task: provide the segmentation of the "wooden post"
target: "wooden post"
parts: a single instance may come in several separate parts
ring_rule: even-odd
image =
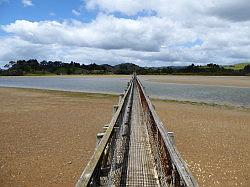
[[[170,138],[172,144],[175,145],[174,133],[172,132],[168,132],[168,134]]]
[[[104,134],[106,131],[109,127],[108,123],[107,126],[106,124],[103,128]]]
[[[120,103],[124,95],[125,94],[120,94],[119,97],[119,103]]]
[[[114,105],[113,108],[113,115],[114,115],[119,107],[118,105]]]
[[[98,133],[96,137],[96,150],[101,140],[105,133]]]

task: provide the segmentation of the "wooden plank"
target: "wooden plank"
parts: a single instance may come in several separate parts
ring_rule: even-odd
[[[193,177],[185,162],[181,157],[175,146],[171,141],[171,138],[167,131],[164,127],[157,114],[150,100],[146,95],[142,85],[139,79],[134,75],[130,82],[128,89],[125,93],[124,97],[120,98],[118,108],[113,117],[100,143],[82,174],[76,185],[77,187],[84,186],[88,186],[94,174],[98,172],[97,169],[100,169],[100,162],[104,153],[106,147],[112,136],[114,132],[115,126],[123,109],[125,106],[127,99],[130,98],[129,95],[132,91],[133,87],[131,83],[132,83],[133,79],[137,82],[140,89],[142,93],[142,97],[144,97],[150,113],[157,128],[159,132],[159,134],[162,138],[162,144],[165,144],[167,151],[169,154],[172,165],[174,165],[184,184],[184,186],[196,187],[198,185],[196,181]],[[135,162],[137,158],[147,159],[150,157],[144,158],[146,157],[137,157],[142,153],[138,153],[135,160]],[[135,105],[138,101],[138,97],[136,99]],[[135,107],[133,104],[133,108],[135,111]],[[140,150],[135,150],[136,153]],[[139,114],[137,111],[137,118]],[[139,107],[138,103],[137,104],[137,108]],[[142,144],[138,144],[139,147]],[[137,162],[138,165],[141,162]],[[130,172],[134,171],[127,171]],[[141,137],[136,137],[139,138]]]
[[[198,184],[194,178],[191,172],[188,168],[185,162],[181,157],[175,146],[171,143],[171,139],[169,135],[168,136],[168,131],[165,129],[163,124],[160,120],[151,102],[147,96],[146,95],[142,85],[139,79],[137,77],[137,80],[139,84],[145,98],[147,102],[149,109],[162,137],[167,148],[172,161],[181,177],[186,186],[194,187],[198,186]]]
[[[110,123],[109,127],[106,131],[106,132],[101,141],[98,147],[95,151],[92,157],[85,168],[78,181],[76,185],[76,187],[83,187],[88,186],[88,185],[91,181],[91,179],[95,171],[107,145],[111,137],[114,130],[114,127],[122,110],[122,109],[124,106],[125,100],[127,99],[128,95],[129,92],[131,88],[131,84],[130,83],[129,87],[126,92],[124,97],[122,98],[116,113],[114,115]]]

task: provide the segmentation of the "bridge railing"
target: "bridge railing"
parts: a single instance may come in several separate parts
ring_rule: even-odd
[[[116,140],[117,136],[117,134],[122,123],[124,116],[126,113],[125,109],[126,111],[127,104],[131,98],[133,82],[133,77],[128,85],[128,87],[123,96],[120,100],[113,117],[111,121],[96,149],[93,155],[80,177],[76,185],[76,187],[97,186],[107,185],[108,181],[108,176],[112,167],[111,166],[111,162],[113,158],[114,151],[114,147],[113,145]]]
[[[192,174],[186,165],[185,161],[181,157],[171,139],[167,131],[164,127],[158,116],[155,111],[154,107],[149,99],[146,95],[142,85],[140,81],[136,77],[136,83],[139,89],[140,96],[143,109],[144,113],[143,119],[144,119],[147,126],[151,148],[154,158],[156,161],[156,169],[158,174],[159,180],[161,186],[183,186],[194,187],[198,185]]]
[[[77,187],[84,186],[108,186],[114,184],[109,182],[113,180],[112,164],[115,157],[114,145],[119,135],[121,125],[126,117],[131,99],[132,92],[135,85],[138,86],[143,110],[143,119],[146,122],[152,151],[155,159],[157,172],[161,186],[198,186],[196,182],[188,168],[173,144],[167,130],[163,126],[163,125],[155,111],[153,106],[149,99],[146,95],[142,85],[137,77],[133,77],[131,80],[126,92],[119,102],[118,107],[107,129],[97,147],[93,155],[82,174],[76,185]]]

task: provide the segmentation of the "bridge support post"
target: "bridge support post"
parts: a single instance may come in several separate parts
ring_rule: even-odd
[[[120,103],[124,95],[125,94],[120,94],[119,97],[119,103]]]
[[[113,116],[115,114],[119,106],[118,105],[114,105],[113,108]]]
[[[104,134],[109,127],[109,124],[108,124],[104,126],[103,128]]]
[[[175,145],[174,133],[172,132],[168,132],[168,134],[173,145]]]
[[[101,140],[105,133],[98,133],[96,136],[96,148],[97,148]]]

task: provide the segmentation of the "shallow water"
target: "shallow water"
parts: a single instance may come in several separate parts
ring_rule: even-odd
[[[193,101],[210,103],[231,105],[238,106],[250,107],[250,88],[230,87],[217,86],[195,85],[164,83],[151,82],[142,80],[142,82],[146,90],[146,92],[149,96],[158,98],[176,100]],[[61,90],[69,91],[86,92],[113,93],[122,93],[127,84],[128,78],[112,78],[90,77],[0,77],[0,86],[11,87],[36,88],[44,89]]]

